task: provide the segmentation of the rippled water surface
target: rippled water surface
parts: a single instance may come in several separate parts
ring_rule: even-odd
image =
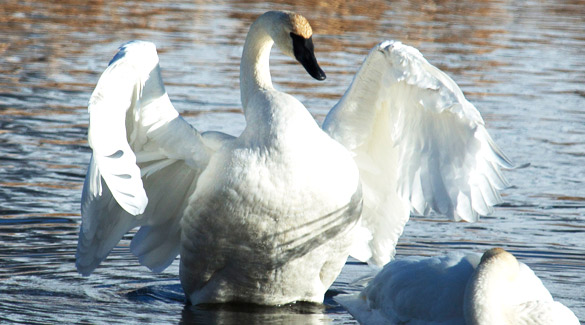
[[[74,258],[79,222],[79,204],[81,188],[90,153],[86,140],[88,118],[86,104],[99,76],[119,45],[134,38],[156,42],[168,91],[177,109],[200,130],[220,130],[237,135],[245,124],[240,110],[238,83],[239,58],[247,29],[255,17],[268,9],[290,9],[306,14],[313,26],[317,56],[329,78],[323,84],[309,78],[301,67],[274,51],[271,64],[274,81],[279,88],[300,98],[319,121],[345,90],[368,50],[383,39],[396,39],[418,48],[431,62],[451,75],[482,113],[492,136],[516,163],[532,163],[529,168],[505,172],[514,187],[505,191],[505,202],[491,215],[474,224],[446,222],[443,218],[412,218],[399,244],[398,255],[440,255],[452,250],[480,252],[494,246],[504,246],[533,268],[553,294],[585,321],[585,14],[585,1],[369,1],[225,1],[93,1],[3,0],[0,7],[0,322],[52,323],[63,322],[175,323],[180,322],[221,323],[353,323],[352,318],[327,296],[325,305],[295,305],[284,308],[253,308],[249,306],[223,306],[219,308],[185,307],[178,279],[178,260],[160,275],[141,267],[128,251],[128,240],[122,242],[92,276],[84,279],[75,272]],[[358,289],[351,281],[369,271],[366,265],[349,261],[333,290],[350,292]]]

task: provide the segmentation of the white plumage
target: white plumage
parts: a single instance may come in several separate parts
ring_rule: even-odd
[[[324,130],[351,151],[360,170],[361,180],[364,187],[364,210],[362,224],[372,235],[367,243],[362,243],[352,255],[362,260],[368,260],[378,265],[386,264],[394,253],[394,248],[411,211],[421,214],[428,214],[432,210],[456,220],[477,221],[480,214],[492,213],[492,206],[502,201],[498,191],[509,185],[499,170],[499,166],[514,167],[488,135],[479,112],[466,100],[458,86],[445,74],[427,62],[418,50],[397,42],[385,41],[372,49],[345,95],[326,117],[323,126]]]
[[[322,301],[323,295],[340,271],[348,255],[379,265],[389,261],[411,211],[427,215],[431,210],[457,220],[474,221],[501,200],[497,191],[508,186],[499,168],[512,166],[488,135],[480,115],[451,79],[427,62],[417,50],[397,42],[383,42],[372,49],[345,95],[328,115],[321,129],[298,99],[273,89],[268,63],[270,49],[275,43],[284,53],[299,60],[314,78],[325,79],[313,55],[310,26],[304,17],[290,12],[267,12],[252,25],[246,39],[240,69],[241,96],[247,126],[239,138],[213,131],[200,133],[182,119],[172,105],[163,85],[154,44],[137,40],[123,45],[99,80],[89,104],[90,119],[89,142],[93,151],[82,195],[82,219],[76,266],[83,275],[91,274],[128,230],[140,226],[130,245],[141,264],[160,272],[181,254],[181,282],[192,303],[240,300],[264,304],[280,304],[299,300]]]
[[[578,318],[566,307],[555,301],[540,280],[528,266],[518,260],[511,254],[499,248],[486,251],[485,255],[455,253],[439,257],[408,257],[388,263],[374,278],[360,294],[338,295],[334,299],[340,303],[362,324],[371,324],[454,325],[529,324],[534,325],[579,324]]]

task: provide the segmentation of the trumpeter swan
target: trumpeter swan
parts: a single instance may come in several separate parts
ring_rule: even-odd
[[[426,214],[432,210],[456,220],[474,221],[501,200],[497,191],[507,186],[499,166],[512,166],[488,135],[479,112],[464,97],[460,89],[448,76],[427,62],[417,50],[397,42],[382,42],[371,50],[344,96],[327,116],[321,129],[298,99],[274,89],[269,72],[269,55],[272,44],[301,63],[310,75],[319,80],[326,78],[314,55],[311,28],[306,18],[292,12],[272,11],[261,15],[251,26],[245,42],[240,69],[241,99],[247,126],[238,138],[218,132],[199,132],[183,120],[170,102],[162,81],[155,44],[135,40],[122,46],[98,81],[89,103],[89,143],[93,151],[82,194],[82,222],[76,255],[78,272],[89,276],[128,230],[139,227],[130,247],[141,263],[156,272],[164,269],[180,254],[180,279],[187,297],[193,304],[235,301],[274,305],[297,301],[321,302],[325,292],[337,276],[349,255],[381,266],[389,261],[411,211]]]

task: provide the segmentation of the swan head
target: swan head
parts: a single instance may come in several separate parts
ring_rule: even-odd
[[[267,15],[274,15],[278,17],[278,24],[275,24],[271,34],[276,46],[286,55],[298,61],[312,77],[318,80],[324,80],[326,76],[318,63],[314,53],[314,47],[312,39],[312,29],[306,18],[299,14],[285,11],[275,11],[264,14]]]
[[[506,323],[505,319],[506,315],[502,311],[504,307],[508,305],[510,301],[515,295],[515,285],[519,272],[519,264],[516,258],[512,254],[501,248],[495,248],[487,250],[482,256],[481,260],[474,273],[467,284],[464,301],[464,311],[466,323],[471,324],[501,324]]]
[[[483,255],[477,269],[480,270],[484,270],[492,277],[500,277],[506,281],[515,281],[519,271],[519,263],[515,256],[501,248],[493,248],[486,251]]]
[[[480,264],[481,265],[492,263],[496,261],[503,264],[515,265],[518,263],[516,258],[510,253],[503,249],[504,248],[493,248],[486,251],[483,255],[481,259]]]

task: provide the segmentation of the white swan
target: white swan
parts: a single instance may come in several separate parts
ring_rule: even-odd
[[[579,324],[578,318],[566,307],[555,301],[539,279],[531,269],[508,252],[500,248],[494,248],[485,252],[480,261],[480,256],[475,254],[451,254],[446,256],[426,258],[410,257],[388,263],[376,276],[361,293],[333,297],[342,305],[362,324],[454,324],[483,325],[500,324],[505,325],[522,324],[543,325],[568,324]]]
[[[322,130],[298,100],[273,88],[269,70],[269,53],[274,42],[282,52],[298,60],[315,79],[326,78],[314,57],[311,26],[304,17],[290,12],[270,11],[259,17],[250,28],[244,47],[240,70],[241,99],[247,126],[238,138],[217,132],[198,132],[181,118],[171,104],[162,81],[154,44],[136,41],[123,45],[102,75],[90,100],[89,142],[93,152],[82,193],[82,221],[75,263],[80,273],[89,276],[128,230],[140,226],[130,245],[139,262],[155,271],[163,270],[181,253],[180,276],[186,295],[192,303],[242,301],[273,305],[302,300],[319,302],[340,271],[348,255],[380,265],[389,261],[411,210],[426,214],[432,210],[458,220],[472,221],[491,211],[491,206],[501,201],[498,191],[507,185],[498,167],[511,165],[488,135],[480,115],[450,78],[427,62],[416,49],[394,42],[384,42],[372,49],[345,95],[327,116]]]

